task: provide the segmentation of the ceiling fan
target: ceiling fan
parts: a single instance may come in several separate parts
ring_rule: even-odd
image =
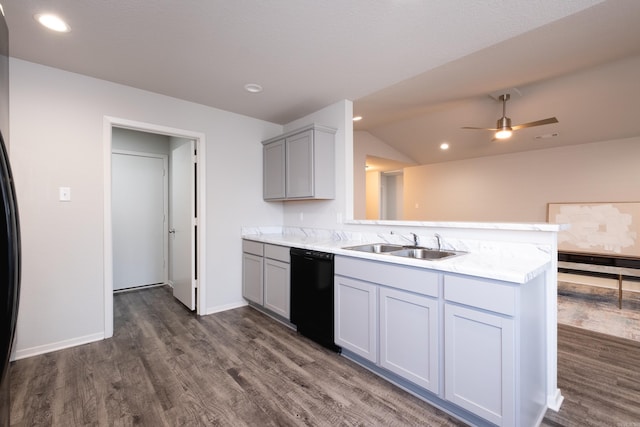
[[[503,112],[502,117],[497,120],[496,128],[463,127],[461,129],[485,130],[496,131],[494,139],[506,139],[510,137],[514,131],[524,128],[544,125],[558,123],[557,118],[553,117],[536,121],[526,123],[512,126],[510,118],[506,117],[506,103],[510,98],[510,93],[500,95],[498,99],[503,102]]]

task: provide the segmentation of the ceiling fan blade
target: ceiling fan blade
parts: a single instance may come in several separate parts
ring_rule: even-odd
[[[493,128],[489,128],[471,127],[461,127],[461,129],[481,130],[497,131],[498,129]]]
[[[512,126],[512,130],[514,130],[514,131],[519,129],[531,127],[545,125],[549,124],[558,123],[558,122],[557,118],[554,117],[541,120],[526,123]]]

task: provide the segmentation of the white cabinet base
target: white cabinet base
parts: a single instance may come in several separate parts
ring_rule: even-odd
[[[262,305],[263,303],[263,258],[260,256],[248,253],[243,253],[243,297],[248,300],[257,304]]]
[[[378,346],[377,341],[378,332],[377,327],[377,287],[367,282],[336,276],[334,283],[335,313],[334,340],[337,345],[347,349],[376,364],[378,358],[377,351]]]
[[[280,261],[267,258],[264,259],[264,307],[269,310],[287,319],[290,319],[290,263]]]
[[[455,305],[445,304],[445,398],[450,401],[498,425],[514,425],[515,421],[515,383],[514,358],[515,354],[514,341],[514,323],[513,319]]]
[[[439,357],[438,353],[439,343],[439,337],[438,300],[436,299],[380,286],[379,292],[380,308],[380,365],[393,372],[436,394],[439,390]]]

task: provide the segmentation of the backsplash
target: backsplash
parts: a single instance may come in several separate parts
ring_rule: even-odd
[[[314,228],[270,226],[242,227],[242,236],[267,236],[280,235],[290,241],[326,243],[338,247],[355,245],[361,243],[388,243],[406,245],[413,245],[413,231],[417,235],[418,245],[430,248],[438,248],[438,243],[433,230],[399,231],[365,231],[333,230]],[[513,232],[517,234],[522,231],[522,227],[531,227],[529,231],[539,231],[538,224],[510,224],[511,228],[500,224],[494,224],[493,233],[497,240],[492,240],[489,236],[478,238],[466,238],[458,236],[465,227],[460,223],[456,223],[455,228],[456,233],[439,232],[445,227],[439,228],[437,232],[440,236],[441,249],[485,254],[505,258],[517,257],[551,258],[553,249],[548,242],[540,243],[504,240],[505,233]],[[481,230],[487,230],[487,223],[482,223]],[[465,224],[470,229],[475,229],[474,224]]]

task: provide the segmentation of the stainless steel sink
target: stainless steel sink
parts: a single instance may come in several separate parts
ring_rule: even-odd
[[[376,243],[372,244],[366,244],[348,247],[344,247],[343,249],[351,250],[370,253],[384,254],[407,258],[411,258],[425,260],[442,260],[464,254],[465,252],[431,249],[418,246],[407,246],[385,243]]]
[[[412,258],[426,260],[440,260],[464,254],[464,252],[452,251],[448,251],[424,248],[411,248],[390,252],[390,255],[408,258]]]
[[[403,245],[397,245],[385,243],[376,243],[374,244],[367,244],[342,248],[344,249],[353,250],[362,252],[375,253],[388,253],[394,251],[403,250]]]

